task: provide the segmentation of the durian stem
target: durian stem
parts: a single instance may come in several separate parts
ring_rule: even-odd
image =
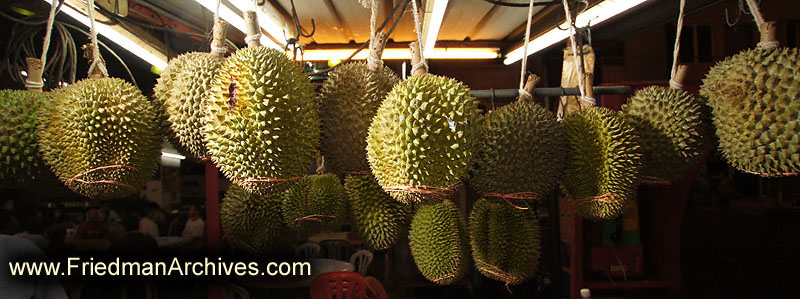
[[[386,33],[382,32],[377,32],[370,41],[370,50],[368,58],[368,67],[371,71],[375,72],[379,71],[383,64],[381,57],[385,46],[385,42],[388,37]]]
[[[260,41],[261,34],[259,24],[258,26],[257,14],[255,11],[249,10],[243,12],[243,17],[245,22],[246,28],[246,35],[245,40],[248,47],[257,47],[261,46]]]
[[[688,66],[686,65],[680,65],[676,68],[675,72],[670,80],[669,84],[672,89],[683,89],[683,83],[688,70]]]
[[[760,43],[758,45],[760,48],[768,50],[770,49],[774,49],[778,47],[778,42],[776,38],[776,22],[770,21],[771,22],[766,22],[759,25],[759,28],[761,35]]]
[[[421,51],[420,46],[418,42],[410,42],[409,45],[411,53],[412,75],[424,74],[428,72],[427,66],[422,60]]]
[[[221,58],[223,58],[227,50],[224,43],[228,28],[227,24],[224,20],[218,19],[214,22],[213,33],[213,37],[212,41],[210,45],[211,53]]]
[[[88,43],[83,46],[84,53],[83,57],[89,60],[90,66],[90,70],[89,77],[95,79],[104,78],[106,77],[105,66],[104,62],[101,56],[95,57],[94,53],[95,48],[97,45],[92,43]],[[95,59],[100,59],[96,62],[95,64]]]
[[[26,58],[27,66],[27,71],[28,75],[25,84],[28,91],[42,92],[43,82],[42,77],[43,69],[43,65],[41,60],[36,58]]]
[[[584,87],[584,94],[581,101],[583,107],[587,108],[594,107],[596,102],[594,98],[593,81],[593,73],[588,72],[583,74],[584,75],[583,79]]]
[[[523,93],[520,93],[519,98],[519,100],[523,101],[527,101],[532,100],[532,97],[535,87],[538,86],[541,81],[540,77],[534,74],[533,74],[528,75],[528,76],[523,89],[527,94]]]

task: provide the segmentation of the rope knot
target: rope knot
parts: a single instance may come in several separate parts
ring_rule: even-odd
[[[246,43],[248,43],[252,41],[259,41],[262,35],[261,33],[257,33],[255,34],[246,36],[244,40],[245,40]]]

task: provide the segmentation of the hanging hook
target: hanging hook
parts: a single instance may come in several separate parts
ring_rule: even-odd
[[[304,29],[300,24],[298,16],[297,15],[294,0],[291,0],[292,11],[292,15],[296,31],[296,35],[295,35],[294,39],[299,40],[300,36],[304,37],[309,38],[314,35],[315,31],[316,31],[315,22],[313,18],[311,18],[311,22],[312,28],[311,32],[309,34],[305,34],[303,33]]]
[[[585,5],[580,9],[575,11],[577,12],[574,15],[574,19],[569,21],[571,26],[575,26],[576,24],[576,20],[578,15],[586,11],[587,10],[589,5],[587,0],[576,0],[574,1],[570,1],[568,2],[573,2],[576,4],[581,4]],[[569,30],[569,27],[565,28],[562,28],[561,25],[560,15],[558,13],[556,16],[556,27],[560,30],[565,31]]]

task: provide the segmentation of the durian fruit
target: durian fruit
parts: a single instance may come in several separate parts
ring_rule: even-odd
[[[165,133],[176,148],[192,157],[204,159],[208,155],[203,137],[203,129],[205,125],[204,110],[204,101],[210,97],[210,91],[213,80],[224,59],[212,54],[201,52],[193,52],[191,53],[183,54],[171,60],[159,79],[154,91],[156,102],[160,103],[163,108],[163,113],[166,117],[167,129]]]
[[[319,233],[322,228],[329,230],[337,230],[346,219],[349,208],[345,191],[338,177],[332,174],[310,175],[302,178],[285,192],[282,205],[283,218],[285,223],[304,237]]]
[[[318,95],[319,113],[322,125],[322,141],[321,152],[326,158],[326,166],[330,166],[331,172],[341,175],[347,172],[360,172],[369,171],[366,155],[366,141],[367,131],[372,120],[385,96],[399,80],[396,74],[388,67],[384,67],[375,72],[369,70],[366,63],[362,62],[343,64],[330,72],[328,78],[323,84]]]
[[[505,282],[511,285],[518,285],[533,276],[538,266],[541,249],[540,229],[534,211],[530,209],[518,209],[499,199],[481,198],[473,207],[470,213],[470,238],[472,253],[476,268],[486,277]]]
[[[641,174],[644,182],[669,182],[680,178],[694,167],[700,158],[707,143],[706,134],[708,127],[704,101],[682,90],[658,86],[651,86],[639,90],[629,99],[623,110],[626,122],[630,123],[640,137],[640,143],[643,156],[643,164]]]
[[[376,250],[385,249],[393,245],[401,235],[406,234],[411,217],[411,206],[400,203],[389,196],[379,185],[372,174],[366,175],[348,175],[345,179],[344,187],[349,199],[354,227],[367,247]]]
[[[39,128],[40,148],[44,161],[63,182],[73,191],[87,197],[95,199],[109,199],[126,197],[137,193],[144,184],[155,172],[160,156],[161,143],[155,109],[136,87],[120,79],[112,78],[99,78],[97,79],[86,79],[51,92],[53,101],[42,113]]]
[[[220,207],[220,219],[225,238],[238,247],[251,253],[261,255],[280,254],[291,252],[296,236],[284,222],[281,211],[282,199],[280,194],[261,195],[248,192],[242,188],[232,184],[227,191]]]
[[[796,48],[778,48],[769,50],[758,48],[743,51],[716,64],[705,77],[700,94],[708,99],[708,105],[713,109],[712,114],[720,149],[724,157],[737,169],[767,177],[800,174],[800,51]]]
[[[0,90],[0,187],[17,187],[27,185],[39,177],[44,169],[38,151],[38,138],[37,134],[40,112],[49,100],[46,93],[18,90]]]
[[[642,163],[639,139],[631,125],[627,123],[621,115],[609,109],[593,107],[569,114],[563,121],[569,145],[562,185],[569,200],[573,203],[578,214],[583,217],[593,219],[611,219],[621,214],[627,201],[632,198],[639,179],[639,173]]]
[[[263,47],[249,47],[238,51],[226,59],[213,81],[211,96],[206,103],[206,117],[205,142],[210,156],[227,178],[251,192],[279,192],[292,185],[286,183],[305,173],[311,163],[319,141],[319,125],[313,87],[299,65],[288,58],[283,52]]]
[[[461,279],[469,268],[468,264],[469,254],[468,236],[466,230],[466,226],[456,205],[450,201],[445,200],[434,204],[426,204],[419,206],[412,220],[409,233],[409,244],[412,256],[419,270],[424,277],[433,282],[442,285],[450,284]]]
[[[565,161],[566,143],[563,126],[556,119],[552,113],[540,105],[532,101],[522,99],[491,112],[485,117],[477,147],[478,156],[471,184],[478,193],[526,196],[533,200],[537,197],[541,197],[557,186],[558,180],[563,170]]]
[[[419,202],[429,199],[443,199],[443,195],[464,178],[472,165],[472,152],[478,135],[480,115],[476,101],[466,86],[454,79],[428,74],[421,74],[412,76],[396,85],[388,95],[379,108],[368,131],[367,144],[367,158],[373,173],[382,187],[395,199],[405,203]],[[416,189],[425,190],[434,192],[420,192]]]

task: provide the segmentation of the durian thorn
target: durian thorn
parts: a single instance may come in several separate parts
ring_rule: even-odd
[[[799,174],[798,172],[780,173],[764,173],[746,170],[742,169],[742,171],[747,173],[752,174],[758,175],[764,177],[778,177],[795,176]]]

